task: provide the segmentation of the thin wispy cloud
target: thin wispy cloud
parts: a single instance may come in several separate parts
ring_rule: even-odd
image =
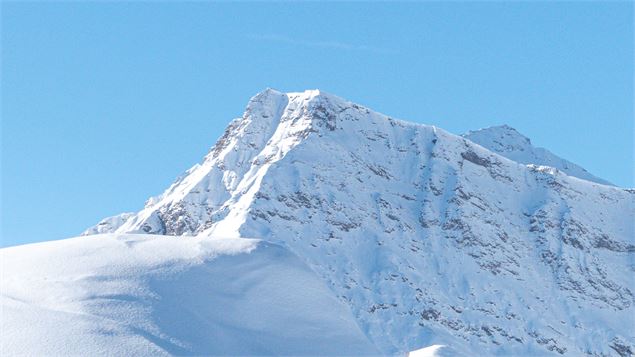
[[[329,49],[347,51],[357,51],[370,52],[382,54],[396,54],[394,50],[385,48],[356,44],[338,41],[315,41],[293,38],[288,36],[273,34],[248,34],[247,38],[254,40],[273,42],[307,47]]]

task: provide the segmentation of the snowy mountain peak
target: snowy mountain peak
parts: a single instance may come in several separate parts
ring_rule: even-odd
[[[311,124],[324,118],[316,114],[317,110],[325,112],[333,109],[333,103],[340,107],[347,105],[344,100],[335,96],[316,90],[307,90],[303,92],[296,92],[284,93],[268,88],[251,98],[242,117],[236,120],[247,129],[245,133],[249,134],[262,133],[270,139],[278,129],[291,130],[302,125],[305,129],[320,126]],[[302,122],[285,123],[288,119],[303,117]],[[238,131],[233,133],[237,136],[243,135]]]
[[[260,113],[263,118],[273,117],[278,114],[280,106],[286,105],[288,99],[286,94],[273,89],[267,88],[267,89],[257,94],[250,99],[245,111],[245,116],[249,116],[253,112]]]
[[[477,130],[471,131],[463,135],[465,137],[479,139],[484,139],[486,138],[494,144],[498,145],[498,151],[502,152],[518,150],[522,151],[532,145],[530,139],[523,135],[514,128],[506,124],[502,125],[494,126]]]
[[[629,318],[635,309],[632,257],[635,252],[635,196],[631,191],[587,181],[598,180],[579,167],[537,147],[509,126],[494,127],[457,136],[435,127],[396,120],[319,90],[283,94],[270,88],[251,98],[243,116],[232,121],[202,163],[191,168],[161,195],[148,201],[139,213],[108,220],[103,226],[115,233],[147,233],[160,235],[259,238],[284,247],[297,256],[329,286],[335,296],[349,307],[362,330],[383,354],[397,354],[436,344],[449,346],[461,355],[571,354],[607,355],[617,351],[635,351],[635,330]]]

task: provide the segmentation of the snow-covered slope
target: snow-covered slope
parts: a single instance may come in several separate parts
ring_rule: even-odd
[[[511,160],[524,164],[531,164],[554,167],[568,175],[603,184],[612,185],[610,182],[592,175],[583,168],[569,161],[559,157],[544,148],[534,147],[531,143],[530,139],[521,134],[513,128],[506,125],[501,125],[473,131],[471,131],[461,136]]]
[[[64,356],[73,355],[81,356],[240,355],[373,355],[379,353],[359,329],[347,306],[336,299],[324,283],[299,259],[283,247],[255,240],[239,239],[180,238],[148,235],[99,235],[0,249],[3,275],[0,285],[1,327],[0,355]]]
[[[243,117],[233,121],[200,165],[196,165],[159,196],[149,200],[144,209],[111,228],[115,233],[140,233],[234,237],[259,237],[288,248],[321,277],[340,300],[348,305],[361,329],[384,354],[403,353],[438,344],[460,354],[507,354],[628,355],[635,351],[634,303],[635,241],[635,192],[582,179],[580,172],[543,166],[547,157],[538,155],[535,163],[525,164],[527,157],[510,155],[515,150],[496,150],[489,141],[456,136],[434,127],[402,122],[322,92],[282,93],[267,89],[250,100]]]

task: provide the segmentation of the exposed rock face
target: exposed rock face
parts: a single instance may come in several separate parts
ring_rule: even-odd
[[[399,121],[319,91],[285,94],[268,89],[252,98],[243,117],[233,121],[200,166],[196,165],[158,197],[150,200],[142,211],[110,227],[113,232],[140,232],[171,235],[208,235],[226,237],[257,237],[285,245],[300,257],[327,282],[338,297],[350,305],[363,331],[385,353],[397,353],[435,344],[447,344],[460,353],[603,355],[632,353],[635,348],[635,295],[635,191],[605,185],[582,169],[559,158],[532,162],[526,154],[522,159],[511,153],[534,151],[528,141],[513,139],[507,145],[497,134],[488,139],[483,131],[459,137],[434,127]],[[568,167],[540,166],[553,161]]]

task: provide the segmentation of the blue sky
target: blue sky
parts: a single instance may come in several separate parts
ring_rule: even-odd
[[[232,118],[240,116],[249,97],[267,87],[291,92],[317,87],[401,119],[436,125],[455,133],[505,123],[511,125],[540,145],[619,185],[633,187],[633,5],[629,2],[495,3],[247,3],[2,3],[2,246],[74,236],[106,216],[140,209],[147,198],[163,191],[180,173],[201,160]]]

